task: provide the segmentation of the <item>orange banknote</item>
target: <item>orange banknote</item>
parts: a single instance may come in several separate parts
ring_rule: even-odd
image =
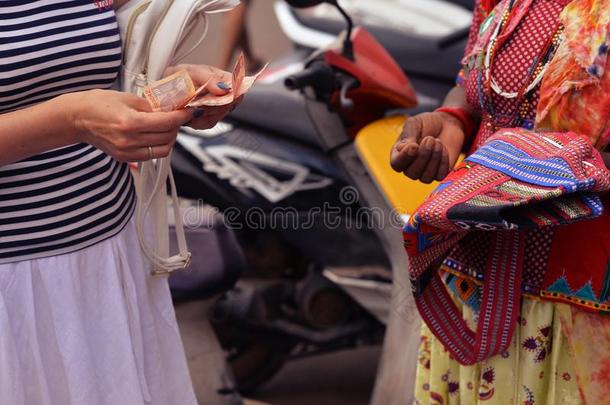
[[[204,84],[197,88],[186,70],[182,70],[151,84],[146,86],[144,90],[144,95],[153,109],[156,111],[169,111],[189,107],[214,106],[220,106],[230,104],[243,95],[248,92],[262,72],[265,70],[266,66],[253,76],[245,76],[246,67],[243,53],[241,53],[233,70],[231,87],[231,91],[225,95],[219,96],[214,95],[208,92],[206,88],[208,83]]]

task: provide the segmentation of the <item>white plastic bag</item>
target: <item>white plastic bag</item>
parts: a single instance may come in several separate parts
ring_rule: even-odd
[[[120,89],[141,96],[146,85],[160,79],[168,66],[177,64],[197,47],[207,32],[207,14],[228,11],[239,4],[239,0],[131,0],[116,12],[123,44],[123,62],[119,81]],[[153,273],[164,274],[188,266],[191,254],[188,250],[171,167],[171,153],[168,157],[140,163],[138,168],[140,183],[135,218],[137,232],[144,254],[154,266]],[[172,200],[177,242],[179,253],[170,256],[166,184],[169,179]],[[196,29],[204,31],[195,45],[185,52],[176,54],[185,39]],[[152,247],[145,232],[147,222],[153,223],[154,242]]]

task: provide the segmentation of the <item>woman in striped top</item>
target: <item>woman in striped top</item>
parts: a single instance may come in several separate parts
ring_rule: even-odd
[[[136,96],[109,90],[117,76],[121,60],[121,44],[112,0],[0,0],[0,403],[14,405],[79,404],[146,404],[173,405],[196,404],[165,278],[152,278],[140,252],[131,218],[135,202],[133,182],[125,162],[166,156],[172,147],[179,127],[188,122],[197,129],[211,127],[234,106],[202,111],[151,112],[147,102]],[[217,83],[210,91],[224,95],[224,83],[231,75],[211,67],[186,65],[195,81]]]

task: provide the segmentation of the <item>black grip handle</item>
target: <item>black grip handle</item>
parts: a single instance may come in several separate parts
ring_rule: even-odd
[[[332,69],[323,63],[319,62],[312,65],[300,72],[289,76],[285,79],[284,83],[287,88],[291,90],[299,90],[309,86],[315,86],[316,84],[325,83],[332,75]]]

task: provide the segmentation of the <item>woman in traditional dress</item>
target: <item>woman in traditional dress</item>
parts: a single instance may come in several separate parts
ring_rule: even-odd
[[[392,152],[391,162],[394,169],[412,178],[427,182],[444,179],[462,151],[475,151],[499,129],[519,127],[534,131],[574,132],[588,139],[600,151],[605,151],[610,139],[610,74],[608,54],[610,39],[610,0],[477,0],[474,12],[474,18],[458,84],[450,93],[441,108],[409,119]],[[610,216],[605,212],[600,218],[536,233],[528,242],[528,252],[523,259],[522,302],[516,327],[507,350],[473,365],[461,365],[437,339],[438,325],[423,325],[416,384],[416,404],[610,404],[610,318],[606,315],[610,309]],[[443,281],[462,311],[464,318],[473,326],[478,320],[484,277],[475,266],[441,266]],[[463,261],[473,263],[482,258],[466,257]],[[608,167],[610,160],[608,153],[601,153]]]

